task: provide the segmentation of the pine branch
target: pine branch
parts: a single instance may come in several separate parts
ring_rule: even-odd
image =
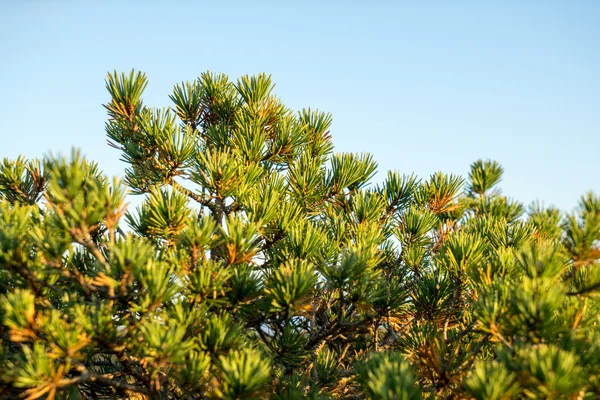
[[[568,291],[566,294],[569,296],[576,296],[584,294],[600,289],[600,282],[597,282],[597,283],[577,291]]]
[[[214,205],[208,200],[204,197],[200,195],[195,193],[189,189],[186,188],[177,182],[172,178],[169,183],[174,188],[181,193],[195,201],[200,204],[208,208],[212,211]]]
[[[98,383],[112,387],[117,389],[131,391],[147,395],[149,395],[150,391],[143,387],[136,385],[126,383],[121,381],[115,380],[113,374],[97,374],[90,371],[81,364],[76,368],[82,372],[79,377],[68,379],[59,380],[59,386],[63,387],[82,384],[89,381]]]

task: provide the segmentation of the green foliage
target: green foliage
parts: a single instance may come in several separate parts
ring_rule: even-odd
[[[269,361],[262,359],[259,352],[249,349],[245,349],[240,351],[232,351],[226,356],[220,356],[219,363],[221,374],[220,381],[215,390],[216,395],[220,398],[227,399],[254,399],[259,398],[258,393],[260,388],[270,377]]]
[[[509,399],[517,397],[519,387],[516,381],[516,375],[508,370],[504,365],[497,362],[487,362],[480,360],[476,362],[470,375],[466,380],[464,384],[466,392],[478,400],[498,400]]]
[[[469,186],[468,191],[473,195],[484,197],[491,190],[500,182],[503,172],[503,168],[496,161],[490,160],[478,160],[471,165],[469,176],[470,185]]]
[[[313,110],[290,111],[275,94],[269,75],[245,76],[233,82],[224,74],[203,73],[196,81],[176,85],[171,96],[173,109],[156,110],[145,106],[141,98],[148,82],[144,73],[109,74],[106,135],[126,164],[124,180],[108,179],[76,150],[69,157],[49,156],[42,160],[5,159],[0,166],[0,397],[31,399],[209,399],[420,399],[599,398],[600,386],[600,198],[587,192],[571,215],[536,204],[528,208],[501,195],[502,166],[491,160],[474,161],[467,179],[439,172],[424,180],[392,171],[377,185],[370,185],[378,165],[369,154],[334,153],[330,133],[331,115]],[[137,210],[125,210],[126,190],[144,198]]]
[[[376,353],[363,364],[358,367],[359,376],[358,380],[364,388],[368,397],[375,400],[388,400],[399,399],[404,400],[421,399],[421,390],[416,384],[416,377],[407,361],[402,356],[395,353],[388,354],[384,353]]]

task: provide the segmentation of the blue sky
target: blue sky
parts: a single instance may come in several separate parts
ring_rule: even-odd
[[[107,71],[144,70],[151,81],[143,99],[148,106],[170,106],[168,97],[175,83],[196,78],[202,71],[224,72],[235,78],[243,74],[272,73],[278,95],[292,108],[312,107],[333,113],[334,121],[332,132],[337,151],[370,151],[379,163],[380,179],[389,168],[426,177],[437,170],[466,175],[471,162],[479,158],[494,158],[504,166],[503,193],[527,204],[537,199],[570,211],[585,190],[600,192],[600,1],[445,1],[297,2],[237,1],[209,2],[61,1],[5,0],[0,3],[0,136],[0,157],[39,157],[50,152],[68,154],[72,146],[80,147],[110,175],[121,175],[125,165],[119,161],[119,153],[105,144],[103,103],[109,99],[103,85]]]

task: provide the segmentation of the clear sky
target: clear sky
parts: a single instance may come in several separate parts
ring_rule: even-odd
[[[466,175],[471,162],[479,158],[494,158],[504,166],[503,193],[527,204],[537,199],[569,211],[586,190],[600,191],[600,1],[489,1],[269,1],[146,1],[66,1],[0,0],[0,157],[39,157],[49,152],[68,154],[72,146],[80,147],[110,175],[122,175],[123,167],[117,151],[107,146],[104,130],[105,112],[101,105],[109,100],[103,84],[107,71],[144,70],[151,81],[143,99],[148,106],[170,106],[168,97],[175,83],[196,78],[202,71],[224,72],[235,78],[243,74],[272,73],[278,95],[292,108],[312,107],[333,113],[334,121],[332,132],[337,151],[370,151],[379,163],[380,176],[389,168],[426,177],[438,170]]]

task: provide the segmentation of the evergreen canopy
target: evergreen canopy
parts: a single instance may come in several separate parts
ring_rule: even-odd
[[[49,156],[43,160],[5,159],[0,167],[0,398],[94,399],[109,398],[182,399],[334,399],[430,399],[600,398],[600,198],[591,192],[583,196],[575,212],[564,216],[558,209],[524,205],[502,196],[498,187],[503,170],[496,161],[473,162],[468,179],[438,172],[425,180],[391,171],[380,185],[368,184],[378,168],[370,154],[334,154],[329,129],[332,116],[315,110],[290,111],[273,93],[273,84],[267,75],[245,76],[233,83],[223,74],[203,73],[197,81],[176,85],[172,95],[173,109],[156,110],[142,104],[146,75],[109,73],[106,133],[110,145],[120,151],[127,166],[124,182],[105,177],[95,164],[74,151],[70,158]],[[126,191],[146,196],[137,210],[125,210]]]

